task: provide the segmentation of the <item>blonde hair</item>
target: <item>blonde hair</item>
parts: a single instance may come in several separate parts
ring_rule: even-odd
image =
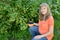
[[[49,18],[50,15],[51,17],[51,11],[48,4],[46,3],[42,3],[40,6],[40,8],[44,6],[47,7],[47,12],[44,16],[40,11],[42,9],[39,9],[39,16],[40,20],[45,20]]]

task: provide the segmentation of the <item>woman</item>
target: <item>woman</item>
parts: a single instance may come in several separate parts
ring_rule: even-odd
[[[38,29],[36,26],[29,28],[29,30],[32,35],[38,32],[34,31],[35,30],[36,30],[40,31],[38,33],[40,34],[38,34],[34,36],[33,36],[32,40],[52,40],[53,36],[54,26],[54,20],[52,15],[48,4],[47,3],[43,3],[40,5],[39,16]],[[32,30],[33,28],[34,30]]]

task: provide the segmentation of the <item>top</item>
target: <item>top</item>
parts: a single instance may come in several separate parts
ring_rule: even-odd
[[[40,21],[40,19],[38,24],[39,26],[39,32],[40,34],[44,34],[48,32],[50,27],[52,27],[50,26],[54,27],[54,20],[52,16],[51,16],[45,21]],[[51,35],[46,36],[48,40],[52,40],[53,36],[53,33],[49,34]]]

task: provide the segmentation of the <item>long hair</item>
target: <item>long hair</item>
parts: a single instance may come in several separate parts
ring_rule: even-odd
[[[49,18],[50,15],[51,17],[51,12],[48,4],[46,3],[42,3],[40,6],[40,8],[44,6],[47,7],[47,12],[44,16],[40,11],[42,9],[39,9],[39,19],[41,20],[45,20]]]

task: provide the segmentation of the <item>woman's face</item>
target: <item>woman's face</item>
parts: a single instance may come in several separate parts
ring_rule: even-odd
[[[41,12],[44,16],[47,12],[47,7],[43,6],[42,8],[41,6]]]

